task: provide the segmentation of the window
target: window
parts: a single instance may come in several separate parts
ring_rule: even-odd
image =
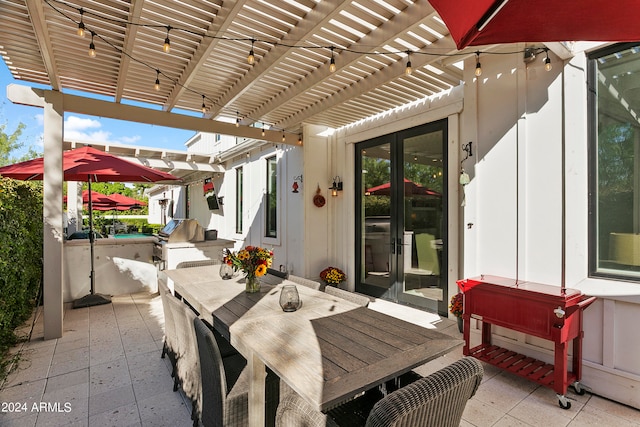
[[[277,237],[277,160],[275,156],[266,159],[267,164],[266,189],[266,222],[265,220],[266,228],[265,237]]]
[[[589,73],[590,95],[589,103],[590,143],[589,151],[590,155],[590,210],[590,274],[595,275],[634,279],[640,279],[640,201],[640,43],[614,45],[589,55]]]
[[[236,170],[236,212],[235,219],[236,217],[235,225],[236,233],[241,234],[243,231],[243,172],[244,172],[242,167],[238,167]]]

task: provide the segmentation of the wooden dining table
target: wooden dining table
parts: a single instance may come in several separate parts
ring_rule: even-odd
[[[177,293],[236,348],[247,360],[250,377],[249,404],[249,426],[264,426],[265,379],[267,366],[313,407],[321,411],[326,411],[366,390],[381,384],[442,355],[461,345],[463,341],[441,333],[303,286],[297,285],[302,305],[294,312],[284,312],[279,305],[280,290],[284,284],[295,284],[285,279],[271,277],[264,280],[259,293],[246,293],[243,277],[221,280],[216,265],[163,271],[173,282]]]

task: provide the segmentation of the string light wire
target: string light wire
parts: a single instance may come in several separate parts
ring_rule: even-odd
[[[406,53],[408,58],[405,74],[409,75],[412,71],[411,66],[410,55],[422,55],[442,57],[468,56],[470,52],[441,53],[437,52],[416,50],[412,51],[374,51],[332,46],[324,46],[292,43],[290,44],[282,41],[262,40],[251,38],[235,38],[223,36],[216,36],[191,30],[186,28],[175,27],[165,24],[148,24],[110,17],[77,7],[63,0],[44,0],[45,3],[58,13],[78,25],[77,34],[80,35],[88,30],[83,20],[83,14],[90,15],[102,20],[112,23],[150,28],[163,28],[168,30],[162,49],[167,53],[170,49],[169,31],[173,30],[199,36],[205,38],[245,43],[250,41],[251,47],[247,61],[251,64],[251,56],[255,62],[253,47],[256,42],[270,44],[277,47],[305,49],[309,50],[313,49],[330,50],[331,54],[330,61],[330,71],[335,72],[337,68],[335,61],[335,51],[368,56],[396,56],[402,53]],[[224,109],[229,108],[219,104],[214,100],[199,92],[184,85],[165,74],[161,70],[150,64],[133,56],[115,44],[91,30],[92,40],[89,53],[92,57],[96,54],[93,40],[94,36],[101,40],[123,55],[146,67],[156,71],[156,81],[154,88],[159,91],[159,78],[161,74],[175,85],[193,93],[200,95],[214,105]],[[503,55],[522,54],[525,50],[517,50],[506,52],[486,52],[476,51],[476,76],[480,76],[482,72],[480,60],[480,54],[489,55]],[[77,21],[67,13],[54,5],[54,2],[76,10],[80,17],[80,21]],[[552,67],[548,52],[549,48],[536,48],[537,52],[546,52],[545,65],[545,70],[549,71]],[[271,125],[271,129],[296,134],[298,133]],[[258,121],[248,116],[246,118],[254,121]]]

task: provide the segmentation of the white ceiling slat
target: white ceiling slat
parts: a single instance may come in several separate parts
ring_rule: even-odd
[[[240,11],[242,6],[241,2],[228,2],[224,2],[222,8],[218,14],[217,18],[207,32],[210,37],[204,38],[193,57],[189,65],[185,69],[169,97],[167,102],[164,106],[164,111],[169,111],[176,105],[177,101],[185,92],[195,78],[197,73],[204,65],[219,41],[219,38],[213,37],[222,37],[225,31],[235,18]],[[233,5],[231,8],[225,7],[229,3]]]
[[[418,0],[401,15],[396,15],[393,19],[382,24],[376,31],[359,41],[359,43],[365,46],[380,46],[384,44],[389,40],[394,38],[400,33],[418,24],[424,19],[425,13],[425,9],[434,11],[427,0]],[[251,112],[249,116],[256,117],[260,117],[268,112],[271,108],[275,108],[280,104],[289,102],[291,98],[307,89],[316,85],[326,78],[326,70],[318,70],[314,71],[311,75],[307,76],[303,82],[299,82],[293,87],[283,93],[279,94],[278,98],[265,103],[258,111]],[[349,63],[357,62],[360,58],[355,56]],[[286,124],[295,123],[291,120],[287,120]],[[345,66],[346,64],[339,63],[339,66]],[[279,125],[286,127],[283,123]]]
[[[259,80],[266,74],[272,71],[282,57],[287,57],[295,48],[286,48],[283,50],[278,49],[278,57],[275,53],[276,49],[274,48],[271,55],[266,56],[253,66],[249,72],[236,82],[236,83],[224,96],[217,100],[218,105],[223,105],[234,102],[238,97],[245,93],[252,83]],[[320,3],[304,17],[304,18],[291,32],[287,37],[294,42],[304,40],[319,27],[325,24],[334,14],[338,13],[343,2],[340,0],[327,0]],[[222,110],[219,108],[211,111],[210,116],[216,116]],[[254,117],[261,117],[260,114]]]
[[[51,43],[48,28],[45,22],[45,14],[42,2],[37,0],[26,0],[26,4],[28,11],[33,23],[33,29],[42,57],[45,68],[47,72],[50,84],[54,90],[61,90],[61,85],[53,53],[53,47]]]
[[[398,62],[383,70],[373,74],[364,81],[360,83],[358,89],[351,87],[339,93],[333,95],[324,102],[316,104],[280,123],[279,126],[286,127],[293,123],[304,122],[306,118],[321,111],[322,109],[329,108],[354,97],[358,95],[357,90],[366,92],[393,78],[392,76],[399,76],[405,73],[405,64]],[[455,44],[451,37],[447,37],[433,44],[443,47],[447,46],[451,51],[455,50]],[[418,67],[427,62],[424,58],[414,61]]]

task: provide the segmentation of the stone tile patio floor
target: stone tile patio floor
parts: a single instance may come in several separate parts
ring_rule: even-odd
[[[0,390],[0,426],[117,426],[191,426],[190,406],[181,392],[173,392],[168,359],[160,359],[163,336],[163,313],[158,294],[143,293],[113,297],[113,304],[78,309],[65,308],[64,336],[56,340],[43,341],[42,315],[37,316],[31,340],[13,349],[21,352],[18,368],[10,374]],[[631,426],[640,427],[640,411],[588,393],[583,396],[568,393],[573,405],[569,410],[559,409],[554,391],[486,365],[484,379],[476,395],[467,404],[461,426]],[[378,300],[370,304],[372,308],[461,337],[454,322],[417,310]],[[463,354],[460,349],[416,369],[421,374],[426,375],[454,361]],[[33,325],[32,320],[21,329],[26,336]]]

